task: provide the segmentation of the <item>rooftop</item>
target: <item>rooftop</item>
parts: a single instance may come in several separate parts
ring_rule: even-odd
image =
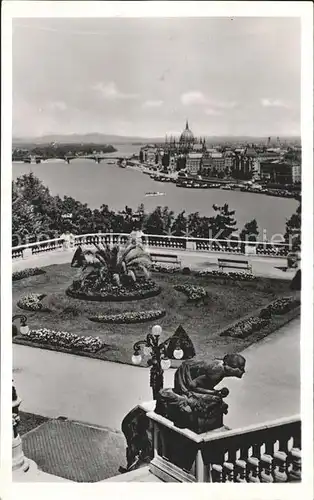
[[[203,155],[200,153],[189,153],[188,156],[188,158],[195,159],[201,159]]]

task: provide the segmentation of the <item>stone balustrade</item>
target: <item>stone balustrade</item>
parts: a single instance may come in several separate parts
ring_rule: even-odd
[[[177,428],[171,421],[150,411],[147,415],[151,421],[153,432],[154,457],[150,464],[150,471],[165,482],[203,482],[270,483],[301,482],[301,421],[299,416],[284,418],[275,421],[234,430],[229,430],[222,428],[202,434],[196,434],[190,430]]]
[[[231,240],[220,240],[201,238],[147,234],[142,237],[142,241],[145,246],[151,248],[155,248],[201,252],[214,252],[230,254],[251,255],[256,255],[286,258],[289,250],[288,245],[281,243],[274,244],[268,243],[253,242],[248,245],[244,242]],[[12,248],[12,258],[17,259],[22,258],[26,260],[29,256],[57,250],[62,248],[66,249],[80,245],[92,245],[95,243],[114,244],[125,245],[131,236],[125,233],[94,233],[74,236],[72,241],[66,242],[61,238],[52,239],[18,246]]]

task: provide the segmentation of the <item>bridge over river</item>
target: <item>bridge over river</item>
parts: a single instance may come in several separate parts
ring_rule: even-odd
[[[69,164],[72,160],[82,159],[80,160],[92,160],[99,164],[103,160],[114,160],[122,162],[123,160],[127,161],[132,159],[125,155],[114,156],[98,155],[89,155],[75,156],[65,155],[67,156],[62,156],[46,158],[40,157],[38,156],[34,157],[30,157],[18,158],[12,157],[12,161],[22,161],[25,163],[41,163],[42,161],[57,160],[63,160]]]

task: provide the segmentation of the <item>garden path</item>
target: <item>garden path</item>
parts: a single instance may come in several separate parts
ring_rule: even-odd
[[[65,416],[70,419],[119,430],[123,417],[138,403],[151,400],[151,391],[149,385],[149,369],[141,368],[56,352],[13,344],[13,376],[18,393],[22,399],[21,410],[51,417]],[[247,371],[242,380],[228,379],[224,385],[229,386],[230,394],[227,399],[229,406],[229,413],[225,418],[225,424],[233,428],[300,413],[300,319],[295,319],[270,336],[244,350],[243,354],[247,360]],[[165,386],[172,387],[174,370],[167,370],[165,374]]]
[[[291,280],[295,273],[295,270],[290,270],[286,272],[281,269],[286,267],[286,259],[282,258],[278,258],[258,256],[251,256],[247,258],[243,256],[235,256],[226,254],[222,252],[206,252],[163,249],[152,248],[153,253],[172,253],[177,255],[181,258],[182,266],[196,267],[199,268],[213,267],[213,269],[217,269],[217,259],[220,257],[249,260],[252,265],[252,271],[254,275],[272,278],[278,278]],[[61,249],[37,255],[33,255],[23,259],[12,260],[12,267],[13,271],[22,270],[28,268],[48,266],[54,264],[70,263],[73,255],[73,250],[65,250]]]

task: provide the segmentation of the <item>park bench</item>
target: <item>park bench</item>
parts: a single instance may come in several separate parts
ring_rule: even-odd
[[[150,255],[153,262],[168,263],[181,265],[181,262],[178,256],[176,255],[171,254],[151,253]]]
[[[219,269],[229,268],[238,269],[243,269],[248,270],[252,273],[252,267],[248,260],[230,259],[225,258],[223,259],[218,259],[218,265]]]

